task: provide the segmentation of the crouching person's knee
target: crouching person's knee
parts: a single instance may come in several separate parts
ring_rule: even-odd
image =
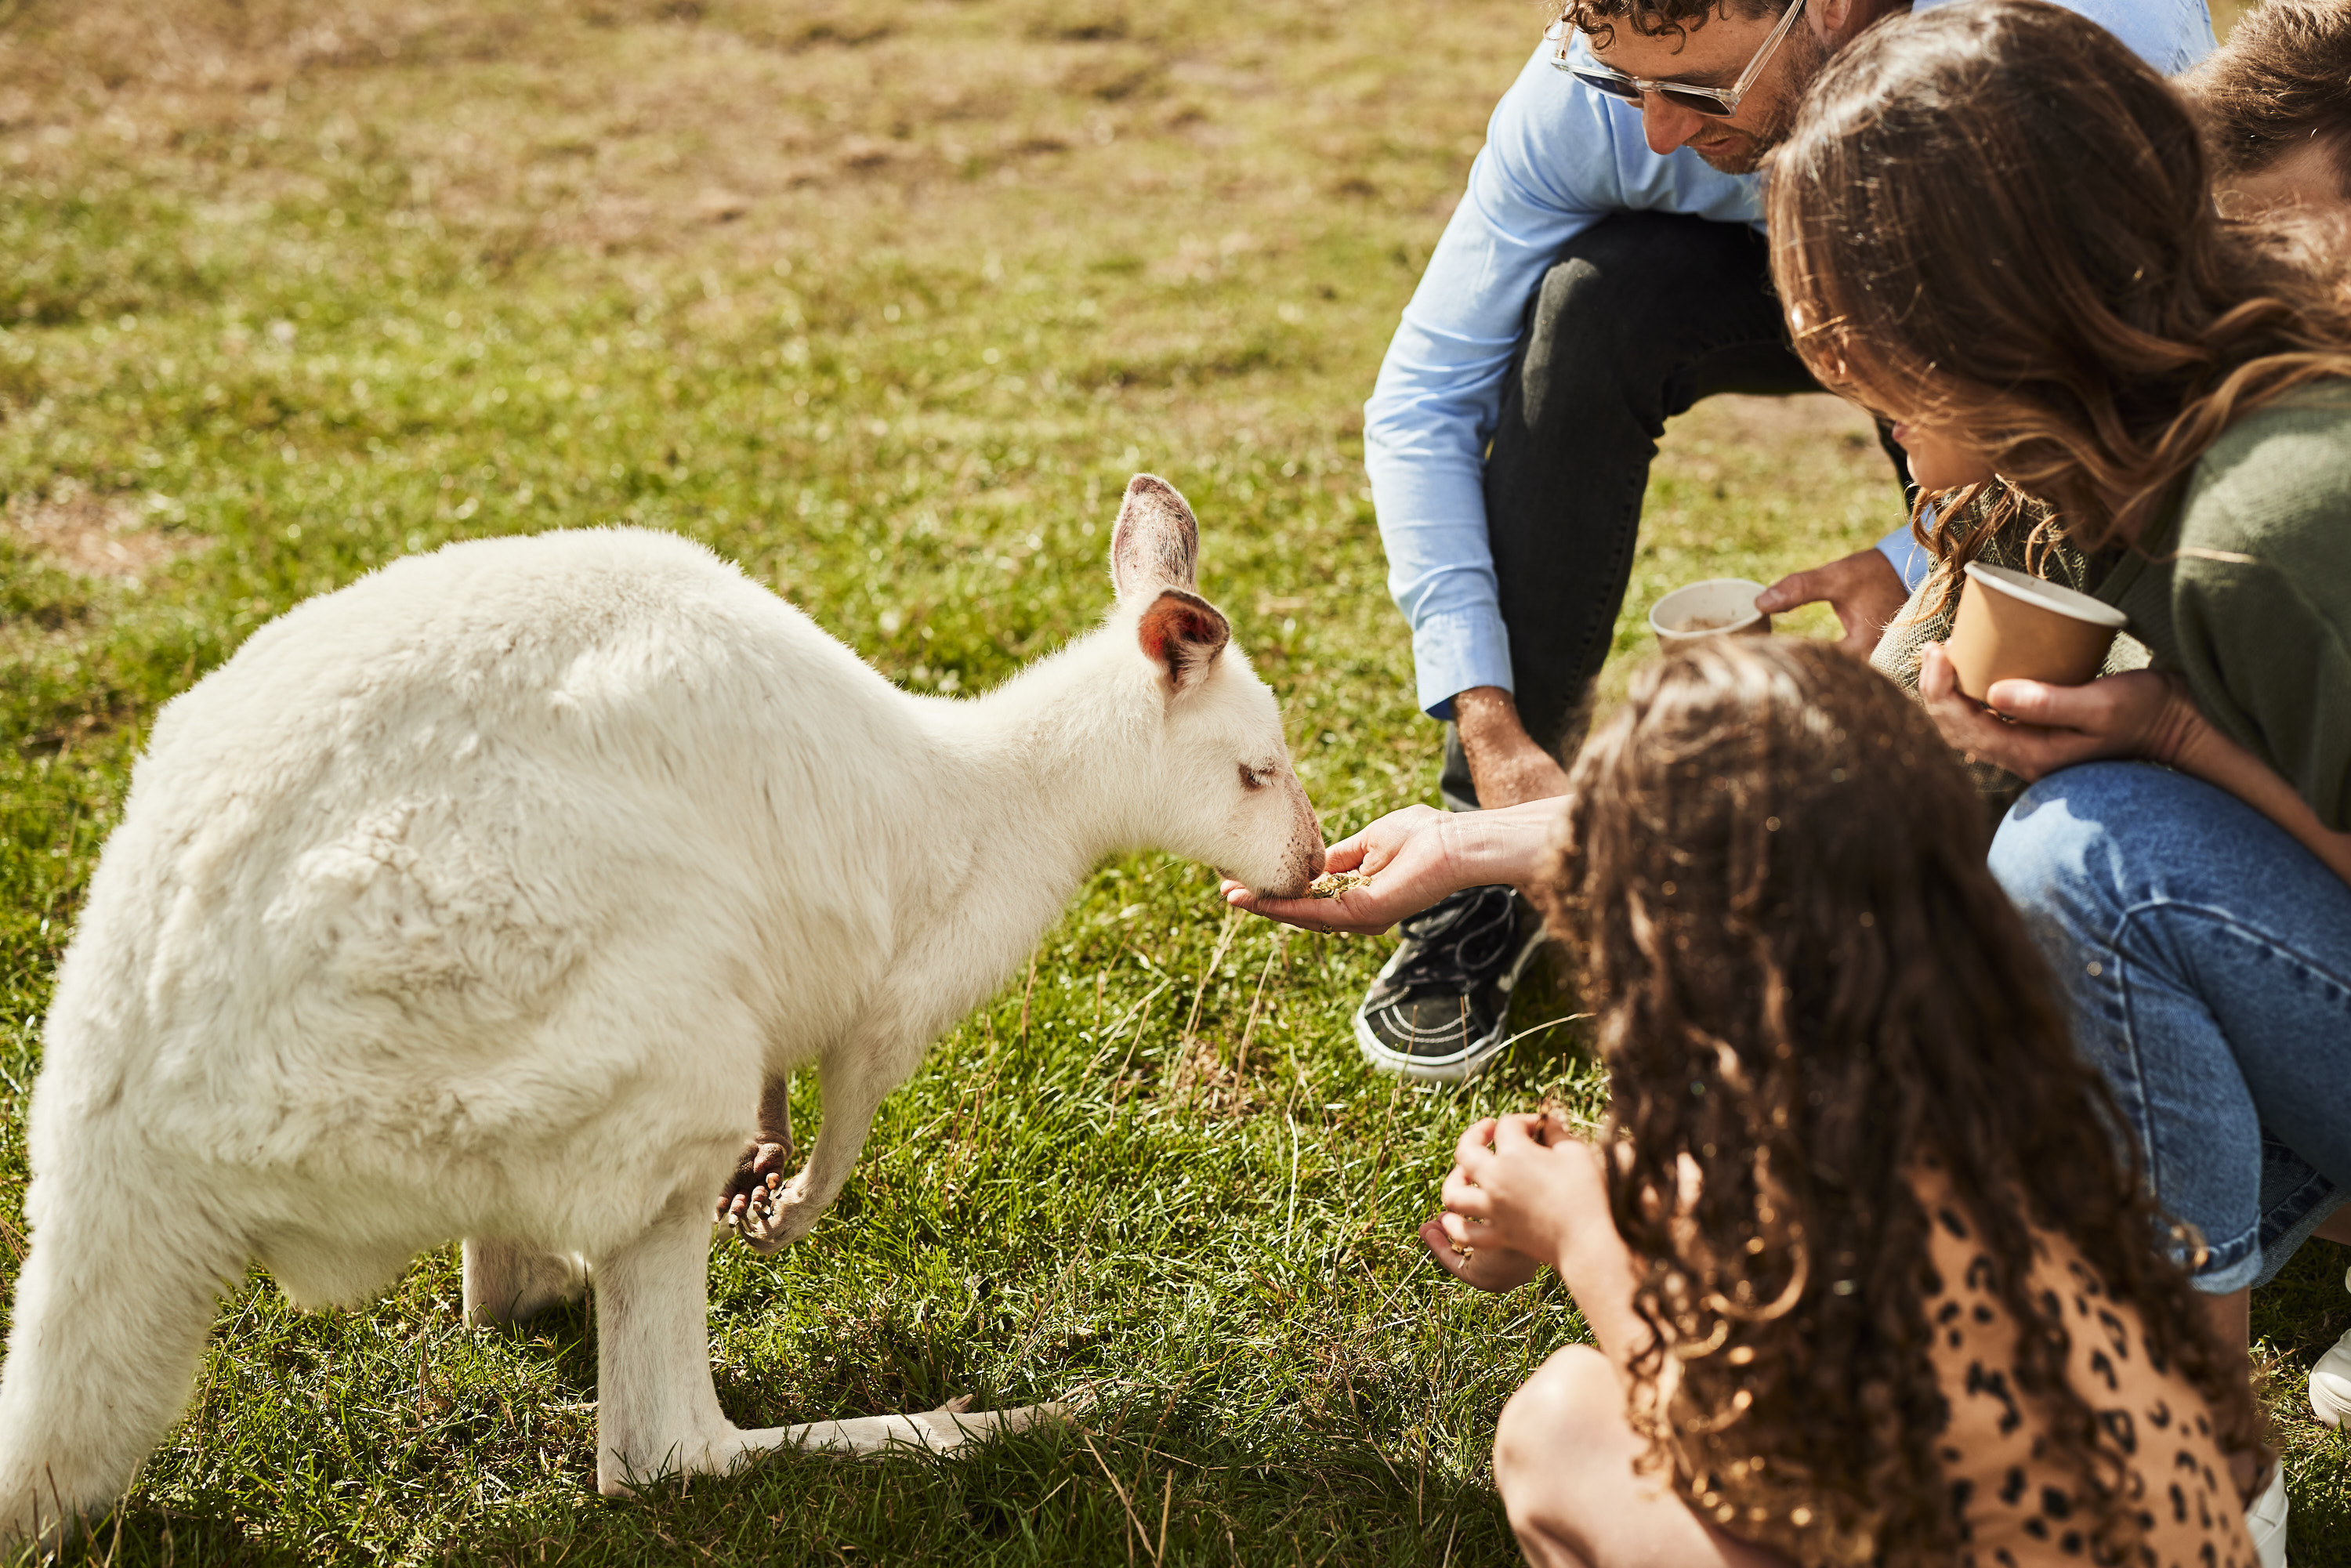
[[[2140,894],[2138,882],[2151,855],[2169,837],[2189,832],[2209,787],[2145,763],[2095,762],[2059,770],[2028,788],[2006,814],[1994,837],[1987,862],[1996,880],[2037,932],[2106,931]]]
[[[1595,1348],[1578,1345],[1556,1352],[1510,1399],[1498,1424],[1494,1450],[1496,1479],[1514,1531],[1530,1562],[1542,1568],[1587,1563],[1595,1508],[1609,1493],[1620,1492],[1640,1446],[1626,1419],[1625,1386],[1614,1366]]]

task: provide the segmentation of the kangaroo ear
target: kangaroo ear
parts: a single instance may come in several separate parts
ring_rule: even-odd
[[[1216,608],[1191,592],[1165,588],[1144,612],[1138,626],[1138,642],[1144,653],[1165,675],[1172,693],[1180,693],[1201,683],[1231,637],[1228,622]]]
[[[1194,515],[1180,494],[1164,480],[1144,473],[1131,479],[1114,528],[1111,549],[1112,567],[1116,592],[1123,601],[1165,586],[1189,591],[1196,590],[1197,528]]]

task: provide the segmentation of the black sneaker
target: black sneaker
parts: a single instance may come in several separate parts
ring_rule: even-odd
[[[1361,1050],[1375,1068],[1417,1081],[1458,1082],[1483,1070],[1505,1044],[1504,1030],[1512,989],[1545,936],[1540,917],[1511,887],[1490,885],[1462,890],[1400,924],[1401,945],[1376,977],[1353,1021]]]

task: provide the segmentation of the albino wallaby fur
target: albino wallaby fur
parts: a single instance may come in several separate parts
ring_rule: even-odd
[[[1104,626],[976,701],[904,694],[778,599],[694,542],[629,528],[470,542],[405,560],[287,613],[162,712],[60,970],[30,1113],[32,1250],[18,1279],[0,1396],[0,1541],[45,1536],[115,1500],[186,1401],[219,1293],[257,1259],[298,1304],[363,1301],[423,1249],[464,1237],[467,1311],[479,1320],[520,1316],[595,1281],[599,1333],[598,1483],[729,1468],[746,1454],[792,1443],[863,1451],[900,1441],[942,1449],[1035,1419],[1043,1407],[959,1419],[956,1410],[742,1431],[721,1415],[707,1367],[705,1281],[712,1218],[763,1095],[800,1063],[820,1070],[824,1119],[810,1162],[759,1217],[765,1242],[804,1236],[841,1190],[880,1101],[911,1074],[930,1042],[1011,973],[1095,863],[1113,851],[1153,846],[1204,860],[1269,893],[1301,894],[1323,860],[1317,823],[1287,758],[1275,703],[1194,586],[1196,528],[1180,495],[1146,475],[1130,485],[1112,542],[1117,601]],[[161,1173],[172,1193],[169,1225],[122,1196],[122,1172]]]

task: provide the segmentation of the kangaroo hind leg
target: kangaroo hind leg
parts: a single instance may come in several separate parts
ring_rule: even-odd
[[[674,1199],[646,1233],[614,1253],[594,1259],[598,1354],[598,1485],[606,1495],[628,1495],[645,1480],[666,1475],[728,1470],[741,1448],[737,1430],[721,1413],[710,1374],[706,1322],[706,1274],[711,1235],[705,1197],[697,1193]]]
[[[468,1238],[463,1245],[463,1292],[465,1322],[477,1327],[524,1321],[552,1306],[582,1299],[588,1279],[584,1260],[576,1254],[559,1254],[510,1239]]]
[[[1018,1433],[1042,1423],[1067,1420],[1077,1413],[1071,1402],[1055,1402],[977,1414],[967,1413],[972,1398],[966,1395],[927,1412],[856,1417],[743,1433],[746,1448],[793,1447],[857,1457],[883,1454],[895,1448],[923,1448],[944,1457],[960,1454],[996,1436]]]

